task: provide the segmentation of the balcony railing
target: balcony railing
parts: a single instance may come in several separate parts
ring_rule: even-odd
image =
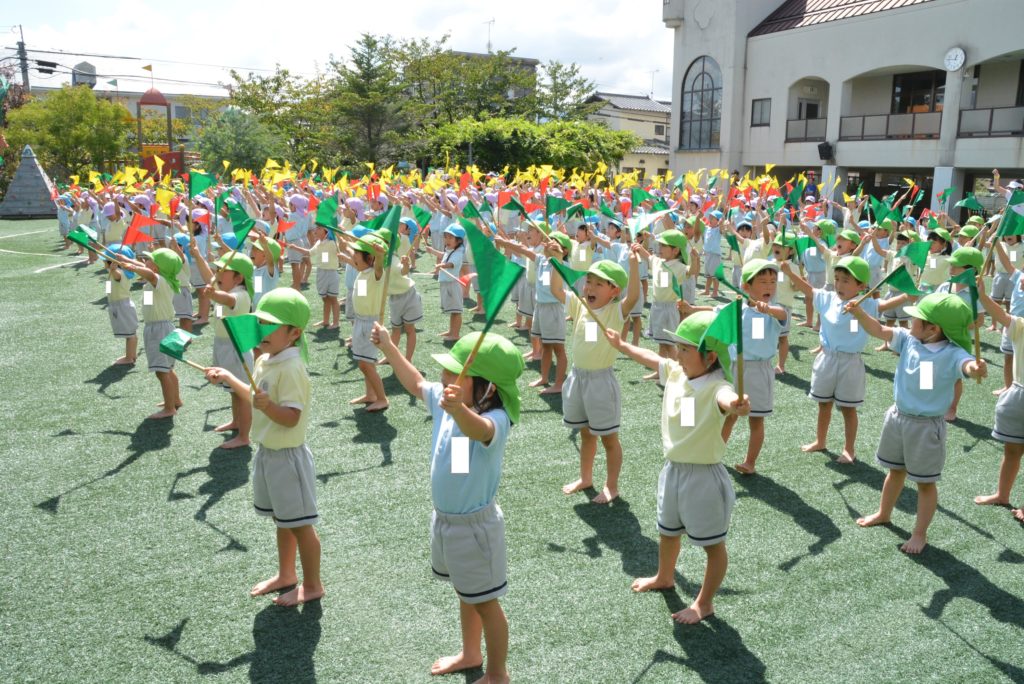
[[[965,110],[961,110],[958,129],[958,137],[964,138],[975,137],[999,137],[1024,136],[1024,106],[1001,107]]]
[[[816,119],[804,119],[788,120],[786,123],[786,142],[821,142],[826,140],[826,118],[818,118]]]
[[[918,113],[884,114],[841,117],[839,140],[880,140],[903,139],[930,139],[939,137],[941,121],[941,112],[922,112]]]

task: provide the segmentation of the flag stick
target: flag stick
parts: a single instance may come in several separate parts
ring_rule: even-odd
[[[387,263],[385,258],[385,268],[384,279],[379,310],[378,320],[383,322],[388,293],[391,274],[392,269],[392,265]]]
[[[879,283],[870,289],[863,295],[859,298],[856,301],[853,305],[854,307],[859,306],[868,298],[880,289],[883,284],[885,284],[885,279],[883,278]]]
[[[188,365],[196,369],[205,373],[208,369],[208,367],[203,366],[197,363],[187,359],[182,358],[177,360],[179,360]]]
[[[974,353],[976,362],[981,362],[981,356],[980,327],[977,323],[977,315],[975,318],[975,323],[973,331]],[[982,384],[982,378],[978,377],[976,380],[977,384]]]
[[[475,359],[478,351],[487,333],[487,326],[483,329],[464,364],[462,370],[458,376],[455,384],[461,384],[461,383]]]

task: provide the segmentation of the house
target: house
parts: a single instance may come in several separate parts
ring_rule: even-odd
[[[619,164],[619,170],[625,174],[640,168],[642,177],[650,177],[654,175],[664,175],[669,168],[669,131],[672,110],[670,102],[656,100],[648,96],[638,96],[596,92],[587,101],[591,103],[603,103],[602,107],[587,117],[590,121],[603,123],[611,130],[627,130],[635,133],[644,140],[642,145],[630,151]]]

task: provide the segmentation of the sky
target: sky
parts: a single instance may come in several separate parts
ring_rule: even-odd
[[[582,74],[602,91],[638,95],[650,94],[652,85],[657,99],[671,99],[672,32],[661,21],[662,3],[655,0],[633,3],[612,0],[521,1],[477,8],[462,0],[399,1],[368,3],[310,1],[286,3],[227,0],[154,2],[113,0],[102,4],[51,0],[45,2],[22,2],[6,9],[0,28],[0,57],[14,56],[20,24],[30,58],[56,62],[69,68],[83,60],[95,65],[98,75],[96,90],[111,88],[104,83],[115,77],[121,90],[146,90],[150,75],[140,67],[153,63],[156,88],[166,93],[227,94],[216,84],[230,81],[227,66],[242,72],[269,73],[277,64],[303,76],[324,69],[330,58],[345,59],[347,50],[362,33],[389,34],[397,38],[439,38],[448,33],[452,50],[486,52],[489,26],[493,50],[514,50],[518,56],[580,64]],[[70,79],[68,74],[49,77],[30,71],[31,85],[57,85]],[[38,53],[32,49],[99,54],[141,59],[112,59],[90,56]],[[160,78],[203,83],[173,83]]]

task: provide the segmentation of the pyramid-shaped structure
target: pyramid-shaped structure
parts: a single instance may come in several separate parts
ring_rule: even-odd
[[[56,208],[51,198],[54,186],[40,164],[30,146],[26,145],[22,153],[20,164],[9,186],[6,194],[0,202],[0,219],[50,218],[56,216]]]

